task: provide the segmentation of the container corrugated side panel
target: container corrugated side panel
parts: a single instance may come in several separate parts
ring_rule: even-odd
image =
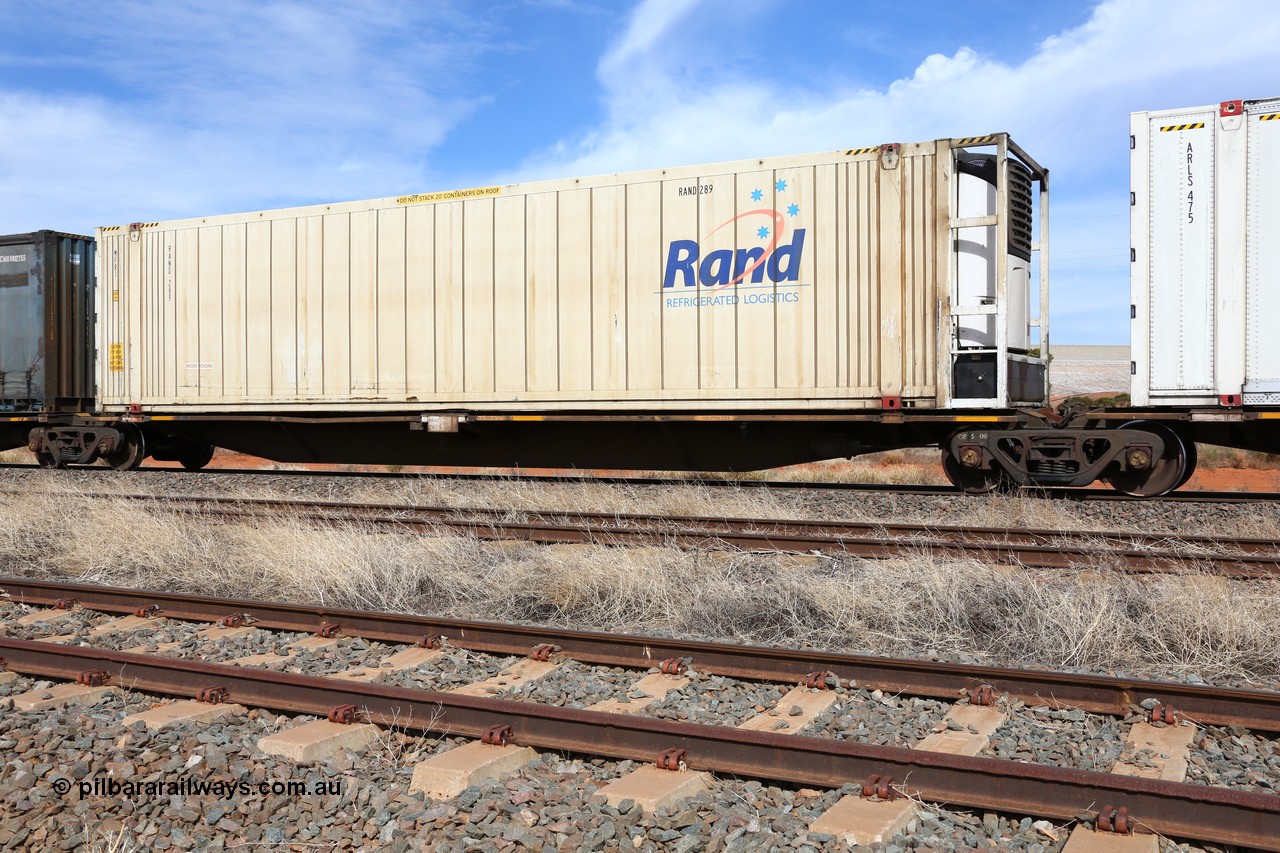
[[[876,406],[885,393],[936,405],[939,294],[944,292],[949,195],[936,153],[950,150],[945,142],[904,145],[897,169],[882,169],[876,154],[834,153],[498,188],[479,198],[403,203],[393,199],[154,224],[133,235],[123,228],[103,229],[103,404],[221,410],[261,408],[660,408]]]
[[[1248,135],[1247,228],[1246,317],[1246,376],[1244,390],[1246,404],[1280,405],[1280,337],[1277,333],[1276,321],[1280,316],[1280,212],[1280,99],[1250,106],[1246,119]]]

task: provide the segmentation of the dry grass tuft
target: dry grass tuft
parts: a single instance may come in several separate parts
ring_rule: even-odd
[[[89,838],[87,850],[91,853],[138,853],[146,849],[140,839],[134,836],[130,830],[125,828],[111,829],[99,826],[86,826],[84,833]]]
[[[940,465],[940,451],[936,448],[910,448],[862,455],[851,459],[836,459],[727,476],[731,479],[794,482],[844,482],[851,483],[944,485],[948,483]]]
[[[1131,576],[1107,572],[1104,560],[1076,572],[1030,571],[935,558],[926,551],[890,562],[841,559],[800,561],[778,554],[690,552],[658,547],[628,549],[488,543],[448,533],[426,536],[375,533],[358,526],[318,529],[284,518],[228,523],[197,515],[167,512],[122,500],[89,502],[68,493],[0,497],[0,572],[87,582],[458,617],[830,649],[887,655],[1020,663],[1182,678],[1191,673],[1212,680],[1280,686],[1280,583],[1231,581],[1204,575]],[[1046,503],[1012,498],[994,511],[1006,522],[1045,520]],[[533,498],[518,493],[509,496],[514,507]]]
[[[1214,469],[1223,468],[1238,469],[1271,470],[1280,469],[1280,454],[1276,454],[1210,445],[1197,444],[1197,468]]]

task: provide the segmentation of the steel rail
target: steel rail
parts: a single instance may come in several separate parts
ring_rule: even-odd
[[[838,553],[869,559],[899,558],[906,551],[926,549],[937,555],[1036,568],[1066,568],[1093,563],[1100,554],[1117,558],[1123,571],[1138,573],[1182,572],[1189,561],[1225,577],[1250,578],[1280,576],[1280,548],[1274,540],[1196,536],[1176,537],[1107,531],[1023,530],[874,522],[821,522],[753,518],[669,516],[558,510],[526,511],[503,509],[215,497],[85,494],[86,499],[103,500],[114,497],[181,507],[201,507],[209,514],[243,518],[262,510],[287,511],[297,518],[326,524],[359,522],[384,527],[429,530],[434,526],[461,530],[480,538],[528,541],[540,543],[663,544],[686,548],[723,548]],[[555,522],[517,522],[511,518],[531,515],[549,518]]]
[[[487,520],[501,520],[512,515],[533,514],[585,524],[641,524],[668,523],[676,527],[727,533],[742,531],[768,532],[776,530],[785,535],[856,536],[877,534],[888,537],[916,537],[966,543],[988,543],[1031,546],[1052,544],[1055,540],[1087,538],[1113,544],[1146,549],[1164,547],[1172,544],[1209,549],[1227,547],[1249,554],[1262,554],[1280,559],[1280,547],[1274,539],[1252,538],[1224,539],[1220,537],[1156,535],[1118,531],[1081,531],[1044,529],[975,528],[949,525],[913,524],[895,522],[817,521],[786,519],[698,516],[653,516],[644,514],[550,510],[525,511],[500,508],[440,507],[419,507],[405,504],[227,498],[201,498],[162,496],[166,500],[210,500],[219,504],[243,505],[288,508],[295,505],[317,510],[386,512],[391,513],[425,513],[431,517],[455,515],[478,515]]]
[[[952,485],[861,483],[816,481],[757,480],[691,477],[632,477],[617,475],[530,474],[522,473],[491,474],[451,471],[378,471],[208,468],[193,472],[180,468],[143,467],[142,472],[179,476],[211,474],[390,479],[433,479],[482,482],[591,483],[614,485],[649,486],[696,485],[711,488],[730,488],[782,490],[846,491],[924,496],[960,497],[964,494]],[[1023,487],[1020,493],[1048,499],[1084,502],[1093,500],[1192,503],[1251,503],[1280,501],[1280,492],[1181,491],[1157,498],[1136,497],[1108,489],[1052,487]],[[0,469],[42,471],[39,465],[22,463],[0,463]],[[95,466],[70,466],[70,470],[95,470]]]
[[[114,685],[147,692],[189,697],[208,687],[225,687],[230,701],[280,711],[323,716],[340,705],[356,705],[369,722],[405,729],[477,737],[494,725],[510,725],[514,743],[619,759],[653,760],[665,749],[685,748],[691,769],[833,788],[880,774],[901,780],[908,793],[930,801],[1063,819],[1105,808],[1126,808],[1137,826],[1163,835],[1280,851],[1280,798],[1250,792],[1055,767],[793,735],[782,735],[513,701],[356,683],[347,681],[0,637],[0,651],[12,671],[71,680],[84,671],[105,670]]]
[[[527,655],[533,647],[548,643],[559,647],[562,653],[582,663],[645,669],[671,658],[689,658],[697,671],[738,678],[797,684],[811,673],[827,671],[869,689],[954,700],[976,686],[990,685],[996,693],[1034,705],[1077,708],[1094,713],[1123,716],[1148,698],[1173,707],[1185,718],[1201,724],[1240,725],[1255,731],[1280,731],[1280,693],[1104,676],[853,655],[802,649],[742,646],[698,641],[395,614],[13,578],[0,578],[0,588],[12,601],[48,607],[68,598],[89,610],[126,615],[151,606],[163,617],[211,623],[231,614],[247,615],[257,627],[314,634],[322,625],[337,625],[341,635],[398,643],[415,643],[425,637],[444,636],[452,646],[490,654]]]

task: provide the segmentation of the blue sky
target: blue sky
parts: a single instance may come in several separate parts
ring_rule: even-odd
[[[1108,0],[1102,3],[1028,2],[866,4],[847,0],[647,0],[635,3],[576,0],[300,2],[47,2],[0,0],[4,19],[21,24],[0,47],[0,234],[44,228],[91,233],[94,226],[403,194],[499,183],[1007,131],[1052,173],[1053,340],[1063,343],[1125,343],[1128,338],[1128,112],[1280,95],[1280,7],[1264,0]]]

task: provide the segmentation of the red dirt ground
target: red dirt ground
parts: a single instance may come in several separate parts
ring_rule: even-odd
[[[1231,491],[1258,491],[1273,492],[1280,491],[1280,471],[1272,470],[1224,468],[1198,469],[1184,489],[1190,490]]]

